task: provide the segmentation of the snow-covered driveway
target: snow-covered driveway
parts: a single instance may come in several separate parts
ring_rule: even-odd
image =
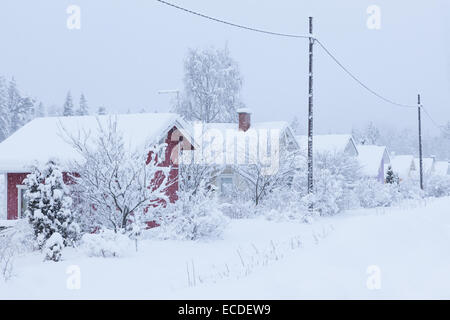
[[[141,241],[138,253],[130,253],[129,257],[116,259],[90,258],[75,250],[67,250],[64,262],[43,262],[39,254],[26,255],[17,260],[15,270],[16,276],[5,284],[0,282],[0,298],[138,298],[163,299],[167,298],[206,299],[222,298],[229,299],[370,298],[450,298],[450,198],[443,198],[416,205],[397,208],[354,210],[329,218],[320,219],[310,225],[287,222],[270,222],[258,219],[233,221],[223,240],[207,242]],[[67,290],[67,267],[73,265],[79,266],[82,287],[78,290]]]

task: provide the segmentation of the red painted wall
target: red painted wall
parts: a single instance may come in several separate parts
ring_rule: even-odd
[[[27,175],[27,173],[8,173],[7,176],[7,220],[18,219],[18,190],[17,185],[21,185],[23,181]]]

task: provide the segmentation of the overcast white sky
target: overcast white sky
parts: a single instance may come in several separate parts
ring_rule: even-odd
[[[307,95],[307,40],[278,38],[236,29],[181,12],[151,0],[39,0],[3,0],[0,4],[0,75],[15,76],[20,88],[27,93],[42,99],[47,104],[62,104],[69,88],[76,98],[84,91],[92,109],[104,105],[117,112],[148,110],[168,111],[170,97],[157,95],[157,90],[182,88],[182,62],[188,47],[223,46],[228,45],[232,55],[239,63],[245,80],[243,92],[244,101],[254,112],[255,120],[288,120],[296,114],[306,125]],[[404,103],[415,104],[418,91],[422,93],[424,103],[436,120],[442,123],[450,120],[450,12],[449,0],[347,0],[343,1],[327,0],[302,1],[296,0],[169,0],[180,5],[226,20],[275,31],[290,33],[307,33],[307,16],[311,14],[315,17],[315,34],[356,74],[376,90],[392,99]],[[405,127],[416,125],[416,111],[393,107],[372,96],[361,88],[345,74],[316,46],[315,67],[315,124],[318,132],[327,133],[349,131],[353,125],[357,126],[367,122]],[[66,8],[73,3],[81,7],[81,30],[68,30],[66,26]],[[369,30],[366,25],[368,6],[374,4],[381,8],[381,30]],[[425,119],[425,130],[433,130],[430,122]]]

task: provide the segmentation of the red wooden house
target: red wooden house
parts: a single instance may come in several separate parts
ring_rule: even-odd
[[[52,159],[56,159],[61,164],[64,171],[71,172],[69,162],[77,159],[78,155],[68,141],[67,137],[82,134],[86,136],[95,135],[98,131],[99,125],[111,120],[115,121],[119,130],[122,134],[126,145],[133,148],[144,148],[151,143],[167,143],[164,162],[164,166],[172,166],[170,177],[174,183],[170,185],[167,191],[169,197],[173,202],[176,198],[176,193],[178,189],[178,171],[177,156],[182,142],[184,146],[188,145],[190,149],[193,144],[190,132],[189,125],[176,114],[170,113],[144,113],[121,115],[37,118],[27,124],[1,143],[0,144],[0,174],[6,175],[6,187],[3,196],[7,220],[23,218],[26,206],[22,183],[32,165],[41,165]]]

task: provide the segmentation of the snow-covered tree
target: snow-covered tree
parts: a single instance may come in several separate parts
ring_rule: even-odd
[[[62,172],[57,164],[53,161],[49,161],[42,169],[34,168],[24,181],[26,188],[25,196],[28,202],[26,213],[29,221],[33,228],[37,242],[37,246],[41,249],[49,245],[52,249],[55,244],[56,238],[61,238],[64,246],[71,245],[78,235],[78,225],[74,220],[74,216],[72,212],[72,199],[69,193],[69,190],[64,181]],[[54,237],[51,244],[45,244],[55,234],[59,234]]]
[[[298,118],[295,116],[292,120],[290,124],[290,126],[293,130],[296,135],[299,135],[304,134],[303,126],[301,124]]]
[[[89,110],[86,98],[85,98],[84,94],[81,94],[79,103],[79,107],[76,112],[76,115],[80,116],[84,116],[89,114]]]
[[[0,76],[0,141],[2,141],[9,136],[10,132],[10,112],[8,108],[8,92],[6,82],[4,78]]]
[[[385,180],[387,184],[398,184],[399,182],[399,178],[397,174],[395,174],[392,168],[392,166],[389,166],[387,171],[386,174],[386,178]]]
[[[46,116],[46,112],[44,104],[42,102],[38,102],[40,103],[35,107],[35,117],[44,117]]]
[[[106,115],[107,113],[107,111],[105,107],[104,106],[100,106],[97,111],[97,114],[100,115]]]
[[[174,110],[188,120],[198,120],[204,122],[235,122],[237,119],[236,109],[242,107],[243,104],[240,99],[240,93],[242,86],[242,77],[237,64],[231,57],[227,48],[221,49],[208,48],[210,49],[190,49],[184,63],[184,91],[180,100],[174,107]]]
[[[0,141],[6,138],[20,128],[29,121],[35,117],[35,100],[29,97],[22,97],[18,89],[14,78],[11,79],[7,85],[3,78],[0,78]]]
[[[98,119],[98,130],[85,136],[81,132],[76,136],[68,135],[67,139],[79,154],[82,160],[74,162],[71,166],[76,173],[73,178],[75,182],[73,189],[76,195],[76,202],[82,221],[83,228],[93,231],[97,228],[109,228],[116,232],[129,231],[136,227],[140,228],[144,226],[146,222],[152,221],[152,210],[169,202],[165,191],[173,182],[169,177],[170,167],[162,166],[163,156],[166,144],[149,143],[147,147],[141,146],[134,150],[124,142],[122,134],[119,130],[116,119],[112,117],[103,122]]]
[[[283,192],[282,190],[290,187],[295,173],[298,168],[301,156],[298,151],[289,151],[282,148],[276,155],[278,158],[278,168],[272,172],[268,172],[267,167],[264,163],[252,155],[248,155],[249,160],[247,164],[238,164],[233,166],[235,171],[238,175],[243,183],[245,192],[248,192],[248,196],[257,207],[271,192]]]
[[[355,158],[347,155],[342,152],[323,152],[316,154],[314,165],[314,195],[313,200],[314,209],[323,215],[333,214],[345,209],[353,208],[357,202],[355,194],[356,190],[355,186],[361,177],[359,164]]]
[[[63,111],[62,115],[65,116],[73,116],[74,114],[74,109],[72,97],[70,91],[69,91],[66,96],[66,98],[63,107]]]
[[[366,145],[378,145],[380,142],[381,135],[379,129],[371,122],[370,122],[361,130],[353,129],[352,133],[354,137],[359,144]]]

